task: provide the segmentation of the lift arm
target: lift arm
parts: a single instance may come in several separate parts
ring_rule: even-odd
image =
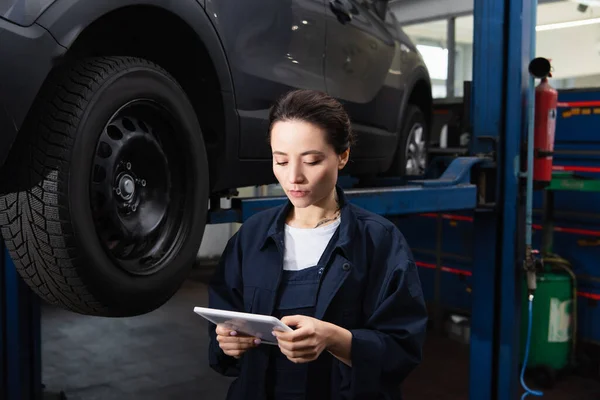
[[[406,185],[391,187],[381,187],[362,189],[349,189],[345,191],[349,201],[368,210],[383,216],[389,216],[433,212],[453,211],[475,209],[477,205],[477,186],[471,182],[471,171],[474,166],[486,160],[486,158],[474,157],[461,157],[453,160],[443,174],[437,179],[416,180],[408,181]],[[287,199],[284,195],[276,197],[262,197],[234,198],[230,209],[213,209],[208,213],[208,224],[215,224],[237,222],[243,223],[253,215],[263,210],[283,204]]]

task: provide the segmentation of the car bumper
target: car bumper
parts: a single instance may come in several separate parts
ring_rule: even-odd
[[[0,167],[4,164],[16,137],[42,85],[57,59],[65,53],[66,49],[58,44],[47,30],[36,24],[28,27],[22,27],[0,18]]]

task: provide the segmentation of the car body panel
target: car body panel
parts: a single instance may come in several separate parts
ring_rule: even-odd
[[[25,27],[0,19],[0,72],[0,167],[5,163],[19,131],[47,75],[53,67],[54,61],[67,51],[55,41],[47,30],[35,24]]]
[[[200,2],[196,0],[179,0],[175,1],[155,0],[103,0],[98,2],[87,0],[56,0],[37,21],[38,24],[48,29],[60,44],[68,48],[73,44],[82,31],[103,16],[109,13],[126,7],[137,6],[154,6],[165,10],[179,17],[193,29],[206,46],[219,75],[221,90],[226,91],[234,91],[230,76],[228,62],[218,37]]]
[[[230,65],[235,89],[237,110],[240,117],[240,159],[270,159],[270,150],[266,140],[268,128],[267,124],[268,110],[276,99],[288,91],[297,88],[306,89],[325,90],[323,57],[325,50],[325,0],[295,0],[223,1],[207,0],[206,7],[207,14],[211,18],[226,51]]]
[[[0,17],[20,26],[31,26],[35,21],[55,0],[4,0],[0,2]]]
[[[404,77],[395,73],[391,68],[399,52],[395,32],[386,25],[391,17],[391,13],[386,13],[386,21],[376,14],[372,2],[364,1],[347,0],[333,3],[349,12],[351,20],[339,19],[331,8],[327,11],[327,22],[326,84],[328,93],[340,100],[349,114],[359,140],[353,151],[354,158],[375,158],[390,159],[394,154],[398,138],[394,116],[398,113],[404,90]]]
[[[325,91],[337,98],[346,106],[359,140],[352,152],[353,161],[347,171],[355,174],[383,172],[393,160],[398,143],[399,131],[410,93],[420,79],[429,84],[429,77],[422,59],[389,10],[382,20],[373,7],[376,0],[346,0],[356,11],[350,24],[341,24],[330,10],[330,0],[266,0],[254,1],[210,0],[104,0],[100,2],[89,0],[43,0],[46,8],[29,29],[11,24],[0,18],[0,57],[15,60],[0,67],[0,166],[4,162],[7,153],[38,91],[51,68],[56,65],[85,29],[109,13],[126,7],[153,6],[175,15],[190,26],[206,47],[217,72],[225,114],[222,147],[211,165],[211,188],[215,191],[244,186],[273,183],[270,151],[267,140],[269,108],[280,95],[294,88],[307,88]],[[13,0],[13,5],[33,4],[26,0]]]

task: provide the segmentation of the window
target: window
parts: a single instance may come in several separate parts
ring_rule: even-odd
[[[574,1],[543,4],[539,5],[537,14],[536,55],[550,59],[553,66],[553,77],[550,82],[555,88],[562,89],[596,87],[600,87],[600,7],[581,7]]]
[[[432,93],[434,98],[443,98],[447,97],[448,54],[447,41],[448,24],[446,20],[441,20],[411,25],[407,25],[403,27],[404,32],[410,37],[417,47],[423,58],[431,76],[432,84]]]
[[[473,15],[468,16],[458,17],[455,20],[455,62],[454,85],[454,95],[457,97],[463,97],[464,81],[472,81],[473,77]]]
[[[550,59],[553,66],[553,77],[550,83],[558,89],[600,87],[600,6],[582,6],[575,1],[561,1],[539,4],[537,14],[536,56]],[[454,43],[448,36],[448,27],[452,22],[451,18],[421,23],[403,25],[403,29],[415,44],[423,57],[432,77],[432,87],[434,98],[463,97],[463,82],[473,80],[473,14],[454,17]],[[454,70],[453,82],[448,82],[448,72]],[[453,63],[452,68],[448,68],[448,63]]]

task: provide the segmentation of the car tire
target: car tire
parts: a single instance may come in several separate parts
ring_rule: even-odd
[[[422,110],[415,105],[409,104],[404,115],[402,129],[399,136],[399,140],[395,158],[389,171],[392,176],[412,176],[423,175],[428,162],[427,157],[428,128],[425,116]]]
[[[19,273],[34,292],[48,302],[81,314],[114,317],[136,316],[155,310],[172,297],[188,276],[201,243],[206,221],[209,193],[207,156],[199,122],[186,93],[164,69],[144,59],[128,57],[101,57],[75,61],[54,70],[42,89],[11,153],[2,181],[0,203],[0,223],[3,238]]]

